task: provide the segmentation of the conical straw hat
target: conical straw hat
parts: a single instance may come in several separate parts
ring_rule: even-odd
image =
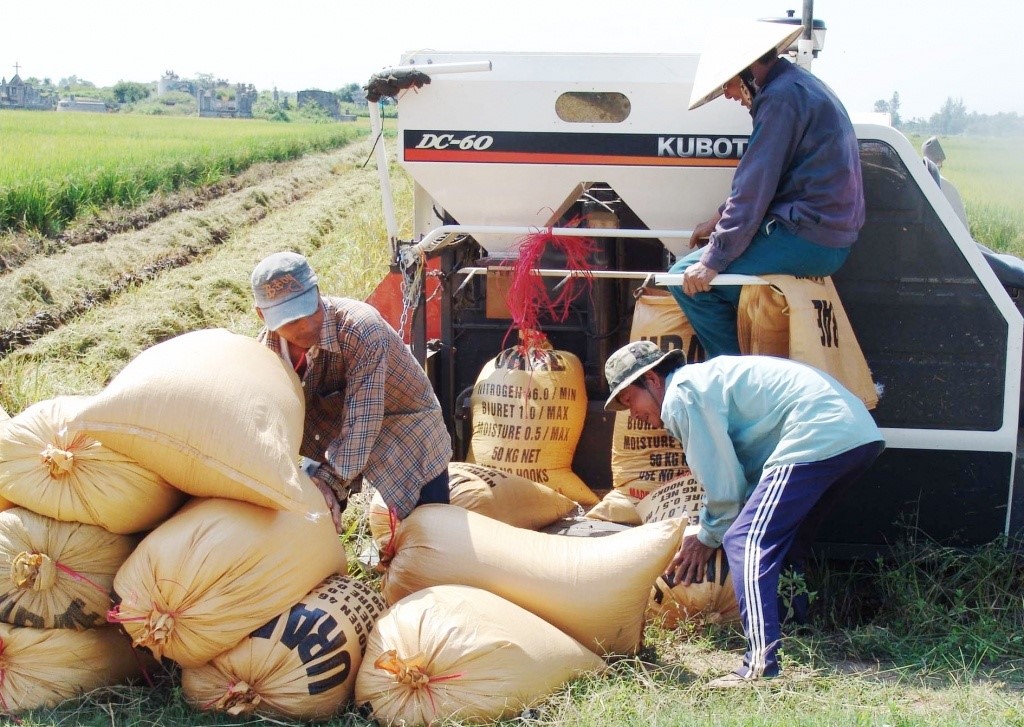
[[[747,21],[730,25],[725,33],[717,33],[714,42],[700,56],[690,99],[689,110],[694,109],[721,95],[723,85],[771,49],[780,52],[788,47],[802,32],[802,26],[760,21]]]

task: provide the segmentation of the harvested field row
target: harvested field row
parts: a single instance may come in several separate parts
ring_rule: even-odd
[[[62,394],[89,394],[101,389],[120,368],[146,347],[181,333],[202,328],[221,327],[254,336],[260,324],[253,312],[248,280],[253,266],[265,255],[279,249],[292,249],[307,255],[319,271],[324,292],[364,298],[387,270],[388,253],[375,168],[362,166],[371,147],[366,140],[341,150],[278,166],[282,174],[209,205],[206,210],[178,213],[142,231],[113,236],[104,244],[84,244],[57,256],[36,260],[0,280],[0,285],[8,285],[7,278],[25,281],[29,272],[54,279],[85,280],[75,267],[87,268],[95,285],[63,284],[64,301],[87,301],[86,292],[102,290],[127,273],[141,276],[111,293],[103,301],[93,300],[67,323],[40,335],[0,360],[0,405],[13,414],[39,400]],[[176,267],[167,266],[151,275],[139,275],[158,260],[186,253],[190,246],[203,248]],[[345,242],[357,236],[381,240],[371,255]],[[398,193],[412,198],[408,180],[398,175],[394,181]],[[29,319],[8,317],[7,331]],[[256,194],[264,194],[271,204],[253,202]],[[219,230],[224,236],[214,243],[210,235]],[[2,294],[14,300],[10,287]],[[55,301],[48,310],[61,310]]]
[[[263,178],[252,184],[235,183],[240,188],[195,209],[164,218],[139,230],[113,236],[100,243],[83,243],[46,256],[37,256],[0,278],[0,296],[8,303],[0,313],[0,357],[67,322],[128,286],[153,277],[160,271],[183,265],[218,245],[241,228],[255,224],[273,210],[283,208],[329,184],[331,177],[364,158],[361,144],[343,150],[279,165],[271,177],[263,170]]]

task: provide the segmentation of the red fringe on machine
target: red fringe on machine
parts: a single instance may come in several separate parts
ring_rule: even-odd
[[[587,259],[594,249],[594,238],[557,235],[553,234],[551,227],[526,236],[520,244],[507,297],[507,304],[513,320],[513,327],[521,332],[519,346],[530,349],[545,339],[539,328],[539,319],[543,313],[560,322],[564,322],[568,316],[571,304],[589,287],[591,266]],[[540,259],[549,246],[565,255],[565,269],[581,272],[587,286],[576,285],[576,278],[568,279],[553,300],[542,276],[533,273],[539,269]],[[576,225],[577,219],[565,224],[568,228]]]

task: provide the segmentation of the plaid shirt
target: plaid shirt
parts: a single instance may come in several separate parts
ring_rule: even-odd
[[[423,370],[399,335],[371,305],[353,299],[322,297],[324,317],[318,343],[306,353],[307,366],[302,378],[306,402],[305,426],[301,454],[322,463],[315,475],[338,492],[340,499],[347,496],[348,485],[362,476],[374,486],[399,518],[405,518],[415,508],[422,486],[445,471],[452,455],[451,441],[443,421],[440,405]],[[276,353],[282,355],[282,340],[276,333],[263,329],[258,339]]]

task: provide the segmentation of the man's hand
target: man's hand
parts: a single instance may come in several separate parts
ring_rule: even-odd
[[[695,227],[691,236],[689,246],[693,249],[706,245],[711,234],[714,230],[723,215],[716,213],[713,217],[699,224]]]
[[[718,272],[706,266],[702,262],[697,262],[690,266],[683,274],[683,283],[682,287],[685,294],[691,297],[698,292],[706,292],[710,290],[710,282],[716,277]]]
[[[693,583],[703,582],[707,563],[715,549],[704,545],[695,534],[684,538],[678,551],[664,574],[664,578],[673,586],[680,583],[687,586]]]
[[[343,509],[337,498],[332,488],[316,477],[310,478],[320,491],[324,498],[333,521],[336,531],[340,534],[342,530],[341,518]]]

